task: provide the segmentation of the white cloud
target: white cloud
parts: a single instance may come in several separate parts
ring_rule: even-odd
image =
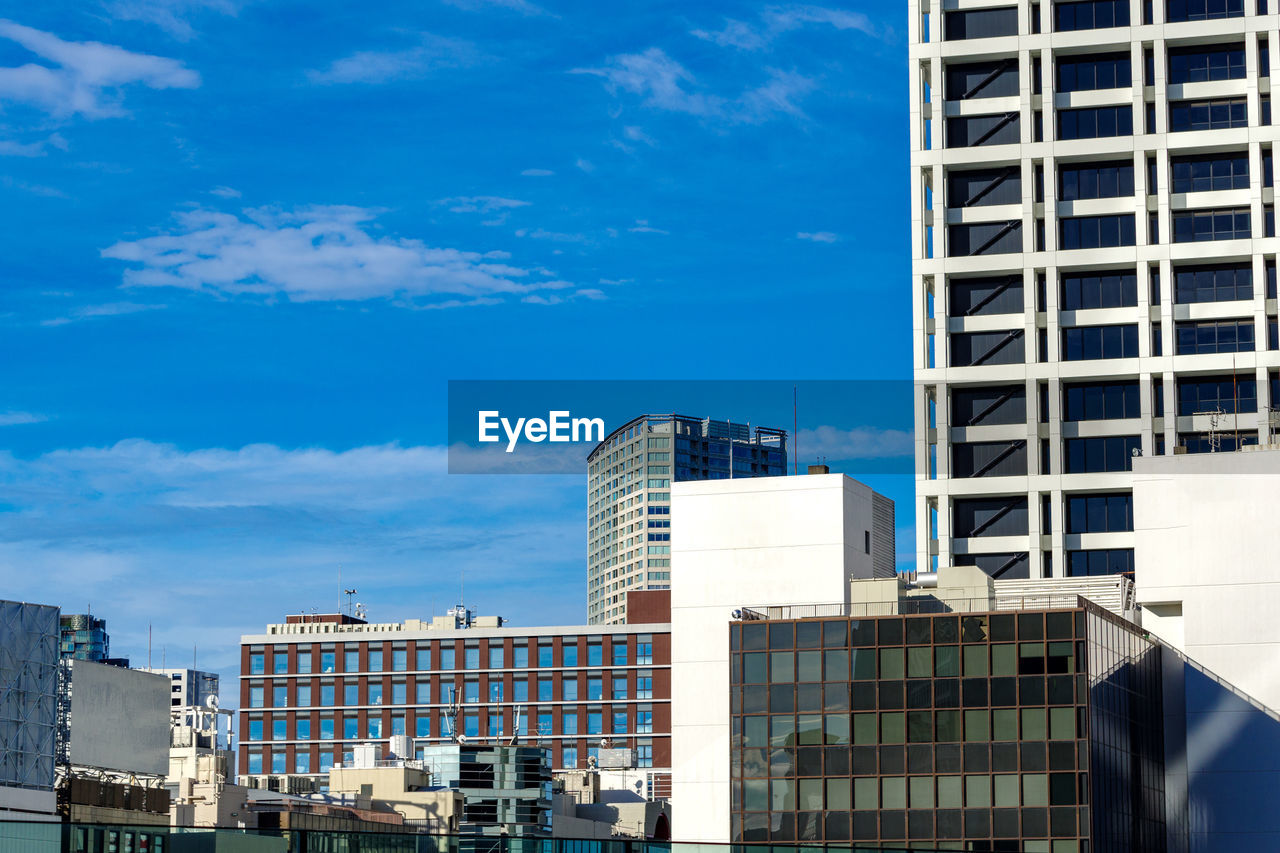
[[[560,591],[580,575],[574,556],[582,549],[581,458],[577,477],[449,476],[444,447],[383,445],[338,450],[258,444],[234,448],[182,448],[134,438],[104,447],[68,448],[24,459],[0,450],[0,487],[6,511],[0,511],[0,572],[7,596],[79,608],[90,595],[94,611],[111,619],[113,652],[145,656],[149,622],[165,606],[203,614],[199,628],[200,667],[235,675],[239,636],[313,607],[330,613],[337,601],[337,566],[379,622],[431,616],[433,599],[441,609],[456,595],[459,572],[465,572],[468,601],[517,620],[573,624],[582,605]],[[192,625],[155,623],[155,661],[166,644],[191,652]],[[218,578],[216,583],[173,583],[175,565],[187,576]]]
[[[908,457],[914,454],[914,434],[909,430],[885,429],[862,427],[846,429],[826,425],[811,429],[801,429],[795,445],[802,455],[800,461],[822,458],[832,461]]]
[[[669,231],[657,228],[650,225],[648,220],[642,220],[638,219],[633,227],[626,229],[632,233],[648,233],[664,235],[670,235]]]
[[[35,157],[41,157],[47,154],[49,148],[55,148],[65,152],[69,147],[66,139],[55,132],[46,139],[28,143],[21,143],[14,140],[0,140],[0,156]]]
[[[524,169],[520,174],[526,177],[542,177],[551,176],[556,173],[552,170],[537,168]]]
[[[29,412],[19,411],[0,411],[0,427],[41,423],[49,420],[46,416]]]
[[[595,171],[595,166],[592,162],[580,157],[575,162],[575,167],[584,172],[589,174]]]
[[[218,186],[209,191],[211,195],[226,199],[231,199],[240,198],[242,194],[239,190],[225,186]]]
[[[832,232],[826,231],[820,231],[816,232],[799,232],[795,235],[797,239],[821,243],[833,243],[840,239],[838,235]]]
[[[629,140],[642,143],[651,147],[657,146],[656,140],[644,132],[643,128],[636,126],[627,126],[623,128],[623,135]]]
[[[479,53],[471,42],[423,33],[419,37],[419,44],[408,49],[387,51],[360,51],[334,61],[327,69],[307,71],[307,75],[312,82],[323,84],[367,83],[374,84],[398,80],[419,78],[436,71],[470,66],[479,61]]]
[[[470,11],[481,11],[491,8],[498,8],[518,12],[525,15],[537,15],[546,14],[545,10],[525,0],[445,0],[446,4]]]
[[[577,233],[555,232],[540,228],[535,229],[518,229],[514,232],[517,237],[551,241],[556,242],[563,242],[580,243],[585,242],[589,239],[585,234]]]
[[[460,213],[493,213],[521,207],[529,206],[531,202],[495,196],[467,196],[442,199],[437,203],[448,205],[451,212]]]
[[[84,320],[105,317],[116,316],[162,309],[167,307],[162,304],[147,304],[131,302],[115,302],[111,303],[83,306],[66,315],[41,321],[42,326],[61,326]]]
[[[693,74],[659,48],[653,47],[640,54],[627,54],[611,57],[602,68],[576,68],[571,72],[601,77],[612,94],[624,93],[638,97],[645,107],[696,116],[707,120],[752,124],[761,123],[782,114],[803,116],[795,100],[815,88],[815,81],[794,72],[766,69],[769,78],[760,86],[748,89],[731,98],[698,90],[698,83]]]
[[[601,77],[611,92],[624,92],[641,97],[646,105],[669,111],[705,116],[719,113],[724,106],[720,99],[688,90],[696,81],[691,73],[659,48],[653,47],[640,54],[624,54],[611,57],[602,68],[575,68],[572,73],[586,74]]]
[[[137,84],[152,89],[191,89],[200,86],[200,76],[177,60],[129,51],[119,47],[95,42],[68,42],[48,33],[0,19],[0,37],[17,43],[53,66],[30,63],[15,67],[0,67],[0,105],[6,102],[26,104],[58,118],[79,115],[91,119],[123,115],[122,89]]]
[[[203,209],[175,213],[176,227],[169,233],[120,242],[102,251],[103,256],[129,263],[123,282],[128,287],[173,287],[223,294],[249,294],[300,301],[399,298],[416,307],[450,307],[562,290],[572,285],[553,279],[547,271],[520,268],[503,262],[510,257],[506,252],[480,252],[431,247],[418,239],[373,235],[371,224],[379,212],[352,206],[301,207],[292,211],[249,209],[238,215]]]
[[[759,22],[754,24],[735,19],[726,19],[723,28],[717,31],[698,29],[690,32],[694,36],[721,46],[756,52],[769,47],[779,35],[814,25],[825,25],[841,31],[857,31],[875,39],[883,35],[866,14],[812,5],[769,6],[761,13]]]
[[[184,41],[191,39],[196,33],[187,18],[206,11],[235,15],[237,11],[237,4],[227,0],[109,0],[105,4],[107,12],[115,19],[153,24],[177,40]]]

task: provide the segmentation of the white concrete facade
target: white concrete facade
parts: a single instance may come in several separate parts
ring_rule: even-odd
[[[1274,439],[1265,407],[1279,405],[1267,380],[1280,361],[1268,338],[1278,307],[1264,285],[1280,244],[1263,225],[1275,205],[1269,166],[1278,129],[1265,121],[1279,52],[1261,49],[1279,44],[1280,14],[1255,14],[1260,5],[1246,1],[1243,17],[1167,23],[1164,0],[1127,2],[1130,25],[1056,32],[1055,3],[1002,0],[964,0],[942,4],[910,0],[909,12],[913,329],[915,379],[917,566],[922,571],[981,555],[1025,555],[1030,578],[1065,574],[1071,552],[1134,548],[1135,536],[1127,530],[1074,533],[1065,530],[1066,506],[1073,493],[1128,493],[1133,478],[1127,470],[1066,474],[1064,441],[1074,438],[1132,436],[1146,457],[1171,452],[1186,439],[1209,430],[1208,418],[1178,412],[1178,380],[1189,376],[1230,375],[1257,382],[1257,410],[1226,415],[1219,427],[1258,435],[1262,445]],[[1178,302],[1173,284],[1178,267],[1219,261],[1252,265],[1252,298],[1229,301]],[[1173,193],[1170,158],[1227,151],[1249,158],[1248,188]],[[1064,415],[1064,384],[1095,380],[1136,381],[1141,409],[1129,417],[1070,421]],[[1238,79],[1169,83],[1169,51],[1183,46],[1243,43],[1246,73]],[[1061,283],[1063,273],[1125,269],[1136,273],[1136,304],[1066,311]],[[956,536],[955,500],[983,496],[1026,499],[1026,530],[1012,535]],[[1016,95],[946,100],[945,69],[984,60],[1016,60],[1019,75]],[[1132,162],[1134,191],[1121,197],[1061,200],[1059,173],[1065,164]],[[1128,53],[1132,72],[1128,86],[1059,92],[1056,69],[1063,56]],[[946,187],[952,173],[988,167],[1012,168],[1021,180],[1018,203],[951,205]],[[1253,327],[1255,351],[1179,354],[1175,331],[1181,321],[1240,320]],[[1248,209],[1252,225],[1250,238],[1173,243],[1173,217],[1183,211],[1227,207]],[[1012,385],[1025,391],[1025,416],[972,425],[952,419],[956,389]],[[1136,245],[1064,250],[1059,241],[1062,217],[1133,214]],[[1006,274],[1021,283],[1022,305],[1007,313],[974,309],[953,317],[951,296],[957,279]],[[955,476],[955,445],[974,442],[1025,442],[1025,472],[995,476]],[[1137,352],[1125,357],[1066,361],[1064,329],[1137,324]],[[1170,104],[1213,98],[1245,98],[1249,126],[1171,132]],[[1065,109],[1108,106],[1132,108],[1132,135],[1060,140],[1057,117]],[[1016,114],[1021,121],[1016,143],[956,147],[947,138],[947,119],[986,114]],[[949,244],[948,227],[981,222],[1018,224],[1022,252],[964,255]],[[1020,336],[1024,354],[1016,363],[953,365],[952,346],[957,335],[987,332]],[[1016,35],[947,40],[943,20],[948,13],[1016,6]]]
[[[1280,516],[1280,449],[1179,456],[1136,460],[1134,470],[1136,565],[1136,597],[1142,608],[1143,627],[1270,708],[1280,709],[1280,579],[1272,559],[1277,543],[1276,517]]]
[[[730,841],[729,627],[734,609],[794,604],[849,603],[851,579],[874,577],[874,556],[884,547],[893,552],[892,526],[875,525],[874,503],[884,499],[865,486],[839,474],[679,483],[672,489],[672,676],[673,838],[693,842],[726,842]]]

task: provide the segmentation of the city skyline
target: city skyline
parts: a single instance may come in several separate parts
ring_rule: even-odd
[[[451,378],[909,378],[906,230],[858,198],[906,210],[903,92],[866,82],[900,78],[906,30],[900,14],[857,4],[600,11],[585,4],[455,3],[379,6],[147,1],[33,6],[0,26],[0,160],[5,168],[7,285],[0,299],[0,564],[9,594],[107,618],[116,652],[140,662],[167,655],[233,674],[236,638],[289,612],[337,606],[339,564],[372,612],[403,619],[443,611],[466,572],[469,601],[522,622],[582,622],[584,478],[446,478],[444,382]],[[617,344],[646,354],[623,366],[593,357],[604,328]],[[735,362],[695,354],[734,352],[748,331],[774,356]],[[653,346],[655,329],[697,346]]]

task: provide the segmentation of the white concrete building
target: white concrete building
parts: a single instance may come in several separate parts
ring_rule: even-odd
[[[1277,401],[1276,253],[1270,84],[1280,21],[1276,4],[1220,0],[1100,0],[1045,2],[990,0],[944,4],[909,2],[913,276],[918,568],[973,563],[1000,577],[1062,576],[1131,570],[1133,558],[1131,458],[1208,450],[1214,426],[1229,447],[1271,439],[1266,409]]]
[[[684,841],[729,842],[729,625],[735,609],[820,602],[849,603],[851,579],[894,576],[891,558],[886,567],[879,555],[894,553],[893,503],[860,483],[838,473],[805,476],[678,483],[672,489],[672,763],[673,837]]]
[[[1136,567],[1135,582],[1143,627],[1271,708],[1280,710],[1280,577],[1275,570],[1276,518],[1280,517],[1280,448],[1245,452],[1141,459],[1134,464]]]
[[[671,485],[676,482],[779,476],[787,474],[787,435],[784,430],[714,419],[673,414],[647,414],[632,419],[605,437],[588,455],[588,493],[587,594],[588,624],[622,624],[628,621],[628,591],[671,588]]]

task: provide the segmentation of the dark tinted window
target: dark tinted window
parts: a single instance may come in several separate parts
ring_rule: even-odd
[[[956,443],[952,445],[953,476],[961,478],[975,477],[1022,476],[1027,475],[1027,440]]]
[[[953,279],[948,282],[950,297],[950,315],[955,316],[979,316],[999,314],[1018,313],[1023,310],[1023,278],[1021,274],[971,279]]]
[[[1206,210],[1177,211],[1173,213],[1173,242],[1195,242],[1240,239],[1245,239],[1251,237],[1250,211],[1248,207]]]
[[[1244,44],[1199,46],[1169,49],[1169,84],[1175,84],[1233,79],[1243,79],[1245,75],[1245,65]]]
[[[1227,98],[1223,99],[1175,102],[1170,104],[1170,132],[1176,132],[1218,129],[1248,126],[1247,102],[1245,98]]]
[[[1021,220],[1012,220],[984,223],[948,225],[948,255],[952,257],[1014,253],[1023,251],[1021,225]]]
[[[1177,354],[1197,354],[1253,351],[1255,347],[1254,332],[1254,324],[1252,320],[1226,320],[1219,321],[1183,322],[1177,323],[1175,337]]]
[[[1166,20],[1170,22],[1177,22],[1218,19],[1244,16],[1244,0],[1168,0]]]
[[[1247,151],[1186,157],[1171,157],[1172,193],[1200,192],[1248,188],[1250,184],[1249,177],[1249,159]]]
[[[1131,86],[1131,59],[1129,53],[1112,53],[1108,54],[1085,56],[1062,56],[1057,61],[1058,80],[1057,89],[1061,92],[1068,92],[1122,88]]]
[[[1066,250],[1114,247],[1135,245],[1135,227],[1133,214],[1069,217],[1060,219],[1060,249]]]
[[[1129,26],[1129,0],[1085,0],[1085,2],[1054,2],[1055,30],[1060,31],[1068,31],[1125,26]]]
[[[1024,362],[1024,337],[1022,328],[1018,330],[969,333],[955,333],[950,336],[951,346],[951,366],[968,366],[986,364],[1015,364]]]
[[[1182,303],[1218,302],[1252,299],[1253,295],[1251,263],[1185,267],[1179,266],[1174,269],[1175,291],[1175,302]]]
[[[1140,417],[1140,388],[1137,381],[1120,381],[1105,383],[1090,383],[1066,385],[1063,391],[1065,421],[1121,419]]]
[[[1026,421],[1026,394],[1024,385],[1009,385],[977,388],[958,388],[953,386],[951,391],[952,411],[952,425],[958,427],[1003,424],[1020,424]]]
[[[1185,416],[1218,410],[1228,413],[1245,413],[1257,411],[1257,381],[1250,377],[1210,376],[1179,379],[1177,387],[1177,415]]]
[[[1020,120],[1017,112],[989,115],[953,117],[947,118],[947,147],[970,147],[1018,143],[1020,139]]]
[[[1027,498],[1022,496],[967,499],[955,499],[953,506],[953,537],[960,538],[988,536],[1027,535],[1028,529]]]
[[[1093,326],[1069,328],[1063,330],[1063,357],[1065,361],[1095,360],[1100,359],[1129,358],[1138,357],[1138,328],[1136,324]]]
[[[1062,309],[1067,310],[1124,307],[1137,306],[1137,290],[1136,273],[1133,269],[1062,274]]]
[[[1130,470],[1135,449],[1141,449],[1141,436],[1110,436],[1068,439],[1064,441],[1065,459],[1065,473],[1085,473],[1121,472]]]
[[[1067,575],[1072,577],[1132,573],[1134,569],[1134,549],[1100,549],[1098,550],[1080,550],[1067,552]]]
[[[1062,109],[1058,111],[1058,139],[1065,140],[1126,136],[1132,134],[1132,106],[1126,105],[1091,108],[1073,109]]]
[[[1132,196],[1134,192],[1134,170],[1132,161],[1118,161],[1105,163],[1071,164],[1059,164],[1060,201]]]
[[[945,12],[944,24],[945,28],[944,40],[961,40],[1016,35],[1018,27],[1017,7],[1003,7],[1003,8],[956,11]]]
[[[949,172],[947,176],[947,206],[954,208],[1007,204],[1020,204],[1022,200],[1020,169],[1016,166],[972,171]]]
[[[1067,495],[1067,533],[1074,534],[1112,532],[1127,532],[1133,530],[1132,495],[1128,493],[1111,494]]]
[[[1017,96],[1019,92],[1019,72],[1017,60],[1009,59],[977,63],[955,64],[947,66],[945,72],[945,98],[952,101],[970,99]]]

